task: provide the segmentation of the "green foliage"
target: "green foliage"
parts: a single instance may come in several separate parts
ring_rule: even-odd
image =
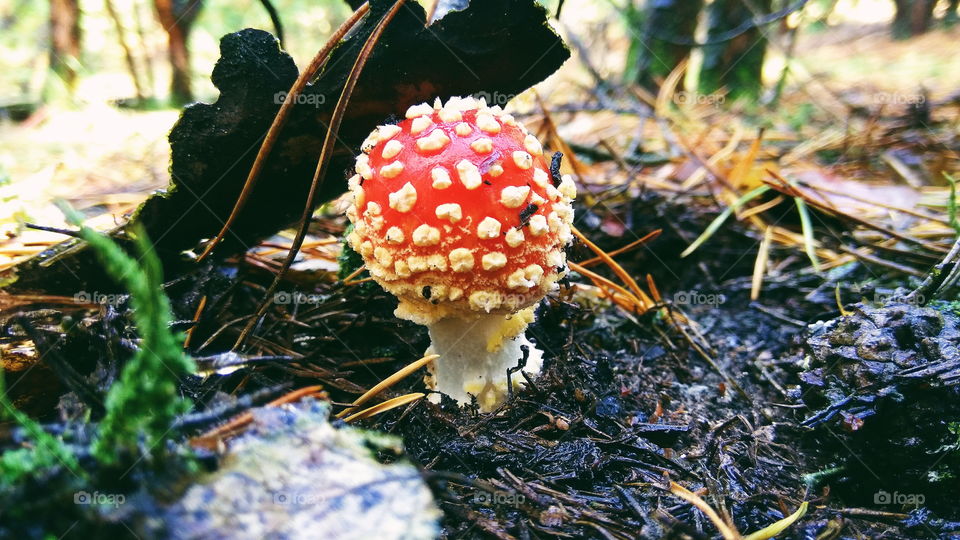
[[[805,102],[790,110],[786,118],[787,123],[788,123],[793,131],[800,132],[807,126],[812,124],[814,115],[816,111],[815,106],[811,103]]]
[[[135,260],[111,239],[83,226],[80,234],[93,248],[108,274],[123,285],[130,293],[133,318],[141,338],[140,348],[124,367],[119,378],[110,389],[105,402],[106,414],[100,424],[92,450],[94,456],[104,465],[116,464],[121,456],[134,454],[141,446],[152,452],[165,439],[176,417],[191,409],[191,402],[178,394],[178,378],[196,371],[192,359],[184,353],[181,338],[168,330],[172,317],[169,301],[163,291],[162,266],[142,228],[134,227],[134,245],[140,260]],[[67,207],[63,209],[72,223],[79,225],[80,216]]]
[[[352,249],[346,239],[354,229],[354,226],[351,222],[344,231],[342,250],[337,259],[339,266],[338,279],[343,280],[358,269],[364,265],[363,261],[359,253]]]
[[[0,371],[0,419],[9,417],[28,432],[33,440],[33,447],[8,451],[0,455],[0,487],[12,486],[25,477],[29,477],[58,464],[62,464],[78,476],[83,476],[75,455],[61,441],[43,430],[39,424],[14,407],[6,393],[5,380],[2,371]]]
[[[363,266],[364,262],[360,254],[353,250],[345,238],[353,231],[354,226],[350,223],[344,232],[342,249],[338,259],[339,268],[338,277],[341,281]],[[375,282],[365,282],[358,285],[363,293],[368,293],[376,289],[377,285]],[[369,276],[369,272],[365,271],[352,279],[358,280]]]
[[[699,75],[698,86],[701,93],[707,95],[714,94],[725,88],[730,99],[756,102],[762,91],[762,68],[765,60],[767,41],[764,31],[758,28],[753,28],[743,33],[735,39],[716,42],[703,47],[703,62]],[[771,0],[755,0],[749,5],[737,0],[715,0],[707,6],[708,40],[712,40],[728,32],[754,16],[752,9],[757,9],[763,13],[771,13]]]
[[[950,225],[960,234],[960,221],[958,221],[957,212],[957,196],[956,192],[957,190],[956,179],[945,171],[943,174],[950,185],[950,194],[947,207]]]
[[[643,9],[632,0],[627,0],[621,4],[613,0],[607,0],[619,16],[629,38],[629,43],[623,79],[629,82],[637,80],[641,74],[639,70],[641,61],[646,45],[643,41],[643,29],[646,17]]]
[[[958,317],[960,317],[960,301],[933,300],[926,305],[943,313],[948,313]]]
[[[25,510],[29,514],[50,511],[43,505],[64,500],[79,488],[112,486],[116,490],[125,489],[116,485],[117,477],[102,474],[119,465],[126,466],[129,462],[151,464],[153,459],[142,460],[140,449],[144,448],[149,457],[155,457],[167,447],[161,443],[168,439],[176,417],[190,409],[191,402],[178,394],[178,379],[194,371],[193,361],[183,351],[181,339],[170,331],[169,325],[172,319],[169,301],[163,291],[161,264],[143,230],[134,227],[134,248],[139,259],[134,259],[111,239],[82,226],[80,233],[96,253],[107,273],[130,291],[131,312],[141,339],[139,351],[124,366],[119,378],[112,386],[105,400],[106,414],[99,424],[89,452],[98,461],[91,471],[80,468],[77,455],[58,438],[48,433],[35,421],[15,408],[6,392],[3,378],[0,372],[0,419],[9,418],[25,430],[30,440],[24,447],[3,452],[0,456],[0,509],[16,514]],[[192,472],[195,464],[188,449],[180,448],[177,454],[163,464],[168,475],[172,469],[180,474]],[[46,499],[44,503],[16,498],[15,494],[28,479],[41,480]],[[70,208],[62,207],[70,222],[79,226],[81,217]],[[75,515],[86,507],[71,507],[74,513],[58,514],[46,524]],[[65,484],[56,480],[56,474],[65,470],[70,472]],[[7,501],[13,495],[14,505]]]

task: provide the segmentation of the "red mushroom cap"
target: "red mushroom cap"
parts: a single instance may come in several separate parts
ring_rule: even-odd
[[[355,199],[346,213],[355,226],[347,240],[362,256],[373,278],[402,300],[402,316],[423,322],[470,312],[511,313],[538,302],[565,272],[564,248],[571,238],[572,200],[577,191],[569,177],[555,187],[540,142],[510,115],[470,98],[451,98],[443,107],[424,104],[411,107],[402,123],[378,127],[364,143],[349,185]]]

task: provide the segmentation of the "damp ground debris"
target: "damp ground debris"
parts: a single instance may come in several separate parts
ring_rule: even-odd
[[[960,97],[940,94],[894,107],[870,107],[875,88],[809,94],[810,80],[783,94],[778,110],[675,100],[676,76],[654,96],[600,77],[581,35],[563,40],[546,25],[547,13],[533,1],[489,1],[453,13],[429,33],[420,7],[398,14],[397,30],[384,33],[349,107],[331,98],[322,109],[296,108],[235,231],[214,256],[198,260],[198,241],[215,236],[232,208],[256,156],[250,153],[281,107],[269,97],[293,85],[298,69],[267,32],[249,29],[225,36],[214,77],[220,100],[187,108],[171,135],[175,183],[168,192],[126,207],[104,236],[42,223],[21,226],[47,235],[41,242],[10,234],[0,297],[0,538],[45,538],[52,530],[90,537],[260,537],[269,533],[308,537],[312,531],[367,530],[371,513],[384,512],[412,538],[795,539],[960,538],[960,267],[955,172],[960,169]],[[430,96],[518,94],[515,113],[555,157],[550,172],[574,177],[579,188],[568,274],[538,307],[528,335],[544,352],[544,371],[491,413],[425,398],[426,329],[395,317],[396,300],[371,280],[343,239],[349,231],[342,198],[350,156],[373,126]],[[344,116],[343,144],[336,145],[296,259],[273,287],[298,231],[282,229],[296,224],[330,116]],[[570,45],[589,80],[549,94],[527,89],[569,63]],[[355,56],[392,2],[376,1],[368,17],[333,52],[335,60]],[[350,61],[306,85],[306,96],[336,95],[349,77]],[[486,77],[475,84],[443,49],[443,36]],[[523,51],[515,66],[500,62],[504,47]],[[515,26],[493,27],[504,13],[513,14]],[[166,371],[159,357],[175,357],[178,369]]]
[[[402,440],[401,456],[416,464],[442,512],[441,524],[444,537],[714,537],[717,530],[699,510],[670,493],[671,481],[688,488],[743,532],[758,531],[790,515],[805,501],[811,508],[790,529],[793,538],[812,537],[834,528],[861,532],[947,537],[957,530],[955,507],[957,460],[957,316],[948,302],[929,307],[893,302],[864,302],[857,283],[870,278],[870,272],[856,264],[829,278],[800,273],[779,279],[760,300],[751,301],[749,276],[732,274],[712,285],[684,275],[660,279],[664,290],[686,290],[644,314],[631,313],[583,288],[584,278],[574,274],[540,306],[529,334],[547,353],[544,373],[491,415],[445,401],[436,406],[421,400],[356,423]],[[395,300],[369,281],[351,286],[332,277],[317,281],[317,271],[294,272],[279,297],[290,300],[271,309],[258,332],[255,354],[203,354],[227,346],[237,330],[235,321],[254,309],[271,274],[248,257],[206,265],[167,284],[180,328],[190,328],[193,354],[204,377],[183,380],[181,390],[198,412],[181,419],[183,441],[210,450],[199,467],[217,469],[216,447],[245,430],[241,423],[226,433],[218,427],[299,387],[322,387],[322,398],[344,405],[417,357],[429,344],[424,328],[394,318]],[[39,416],[47,429],[76,430],[96,409],[84,404],[108,386],[119,364],[138,347],[129,319],[129,301],[94,309],[39,305],[4,319],[4,345],[10,352],[30,339],[46,358],[11,392],[20,409]],[[602,244],[614,242],[601,228],[609,212],[648,212],[653,205],[678,228],[676,234],[697,234],[711,216],[689,202],[644,197],[579,211],[587,217],[580,230]],[[117,529],[117,522],[146,524],[151,513],[184,488],[160,462],[116,489],[140,494],[134,509],[84,525],[95,531]],[[628,272],[644,273],[672,255],[652,243],[648,251],[633,251],[620,262]],[[736,244],[753,243],[746,227],[735,223],[713,240],[716,252],[740,258]],[[54,501],[40,498],[3,521],[8,532],[29,531],[28,520]],[[392,386],[378,400],[424,391],[419,371]],[[920,505],[894,501],[878,512],[873,497],[896,491],[930,497]],[[61,471],[18,494],[35,495],[69,480]],[[318,226],[335,234],[345,226],[341,217],[320,218]],[[198,298],[207,298],[203,323],[191,324]],[[730,267],[720,256],[702,262],[706,269]],[[15,445],[25,434],[7,429],[5,445]],[[61,433],[80,446],[85,433]],[[838,308],[836,289],[850,301]],[[647,228],[668,225],[647,217]]]

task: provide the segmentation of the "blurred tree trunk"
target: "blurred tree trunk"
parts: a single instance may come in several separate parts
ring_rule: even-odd
[[[168,52],[172,73],[170,98],[174,104],[181,105],[193,101],[190,77],[190,67],[188,41],[189,35],[192,25],[202,6],[202,0],[155,0],[155,5],[159,20],[168,35]]]
[[[156,89],[154,74],[154,65],[152,57],[152,52],[147,43],[146,31],[144,27],[143,17],[141,14],[141,4],[137,1],[133,7],[134,22],[138,38],[138,45],[143,54],[142,56],[144,63],[144,69],[147,91],[148,95],[152,98]]]
[[[689,57],[692,47],[688,44],[677,44],[683,41],[693,41],[699,14],[703,5],[703,0],[653,0],[648,7],[641,36],[642,48],[638,51],[637,68],[637,82],[652,92],[657,93],[660,83],[681,63]]]
[[[63,82],[69,94],[73,94],[77,80],[77,68],[80,64],[81,43],[80,13],[78,0],[50,0],[50,66],[52,70]]]
[[[924,33],[930,29],[933,18],[933,12],[938,0],[895,0],[896,11],[892,26],[892,34],[895,39],[906,39]]]
[[[113,22],[117,36],[118,43],[123,51],[127,68],[134,85],[138,103],[142,105],[146,98],[146,95],[139,74],[133,52],[127,42],[123,22],[116,10],[112,0],[104,0],[107,13]]]
[[[707,45],[703,48],[704,59],[700,74],[699,85],[700,92],[706,94],[716,93],[722,88],[726,88],[731,97],[757,100],[762,90],[762,69],[765,57],[767,42],[761,28],[754,27],[730,39]],[[715,0],[707,7],[708,23],[707,42],[713,42],[755,16],[751,7],[759,11],[758,15],[770,13],[772,0]]]

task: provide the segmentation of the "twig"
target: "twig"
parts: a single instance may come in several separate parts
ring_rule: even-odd
[[[342,24],[299,76],[293,84],[272,123],[263,141],[240,194],[231,212],[222,228],[215,238],[210,241],[198,258],[198,262],[207,257],[222,240],[244,207],[258,180],[259,174],[279,135],[297,99],[309,81],[320,69],[324,65],[330,54],[340,43],[343,38],[369,10],[369,5],[364,2],[351,17]]]
[[[269,308],[272,293],[276,290],[284,276],[291,266],[305,238],[319,189],[323,182],[339,129],[345,115],[348,103],[361,73],[375,46],[386,27],[404,4],[406,0],[397,0],[387,13],[382,17],[365,42],[356,59],[332,114],[302,215],[299,228],[281,268],[268,288],[255,316],[245,327],[234,345],[234,349],[239,348]]]

